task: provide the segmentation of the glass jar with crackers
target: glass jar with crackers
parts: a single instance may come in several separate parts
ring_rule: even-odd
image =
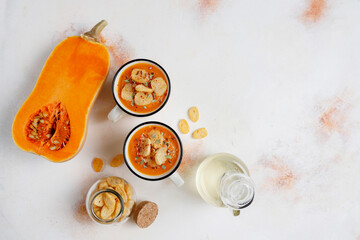
[[[124,179],[119,177],[112,176],[110,177],[102,178],[95,182],[90,188],[87,194],[86,199],[86,207],[88,214],[92,220],[98,223],[103,224],[122,223],[127,221],[133,209],[135,204],[136,198],[135,192],[132,186]]]

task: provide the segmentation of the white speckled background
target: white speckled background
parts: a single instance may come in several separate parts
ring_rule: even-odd
[[[32,1],[0,0],[0,72],[1,76],[0,127],[0,239],[233,239],[360,239],[360,163],[359,158],[360,134],[360,27],[360,2],[356,0],[280,0],[276,1],[256,0],[249,1],[237,0],[105,1]],[[51,50],[65,37],[79,34],[89,29],[102,18],[109,22],[102,36],[112,55],[112,70],[90,116],[87,140],[81,152],[71,161],[55,165],[40,157],[20,151],[12,141],[11,127],[14,116],[31,91]],[[178,120],[186,117],[187,109],[196,104],[200,110],[199,123],[190,123],[191,130],[206,126],[210,135],[199,142],[182,134],[185,151],[184,164],[179,169],[187,184],[179,189],[168,180],[154,183],[136,179],[125,166],[114,169],[108,163],[113,156],[121,152],[125,135],[136,125],[147,120],[160,120],[177,129]],[[173,87],[169,102],[162,111],[151,117],[138,119],[128,116],[115,124],[107,121],[106,115],[115,104],[111,95],[111,81],[115,70],[128,60],[141,57],[152,59],[161,64],[169,73]],[[234,218],[228,210],[215,208],[202,201],[195,188],[194,171],[204,157],[215,152],[227,152],[237,155],[247,163],[257,187],[256,199],[251,206],[242,212],[240,217]],[[122,176],[134,185],[139,200],[152,200],[159,204],[159,217],[149,229],[141,230],[132,221],[116,226],[100,226],[90,221],[83,208],[84,197],[91,184],[98,178],[110,175]],[[100,157],[107,162],[103,173],[95,173],[90,166],[93,157]]]

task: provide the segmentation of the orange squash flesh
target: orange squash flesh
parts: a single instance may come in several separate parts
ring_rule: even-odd
[[[84,142],[86,135],[88,118],[94,102],[108,74],[110,63],[109,53],[103,45],[94,41],[86,40],[78,36],[74,36],[66,39],[56,46],[46,62],[35,86],[32,92],[18,112],[14,120],[12,130],[13,138],[15,142],[20,149],[40,155],[54,162],[62,162],[70,159],[78,153]]]

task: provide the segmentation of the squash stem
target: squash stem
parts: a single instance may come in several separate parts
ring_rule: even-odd
[[[101,32],[104,28],[108,24],[106,20],[103,20],[98,23],[89,31],[81,35],[82,38],[89,41],[93,41],[99,43],[100,41],[100,34]]]

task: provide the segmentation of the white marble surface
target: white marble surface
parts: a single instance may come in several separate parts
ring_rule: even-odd
[[[359,156],[360,134],[360,47],[360,2],[356,0],[316,0],[326,5],[318,19],[303,18],[312,0],[245,1],[239,0],[213,0],[209,2],[196,0],[146,1],[39,1],[0,0],[0,71],[1,75],[0,130],[0,239],[170,239],[360,239],[360,165]],[[12,141],[11,126],[14,116],[31,91],[44,63],[52,49],[65,37],[82,33],[103,18],[110,22],[102,34],[106,44],[112,48],[114,71],[126,60],[142,57],[156,60],[168,71],[174,87],[168,105],[156,115],[142,119],[127,116],[115,124],[106,120],[106,114],[114,106],[110,85],[113,75],[112,71],[91,113],[87,139],[81,152],[68,163],[54,164],[40,157],[19,150]],[[121,151],[124,138],[130,129],[145,120],[160,120],[175,128],[179,119],[186,117],[187,108],[197,104],[201,114],[200,122],[190,125],[192,130],[204,126],[208,128],[209,136],[200,142],[183,135],[186,165],[180,169],[186,182],[183,188],[177,188],[168,180],[154,183],[141,180],[132,175],[124,165],[116,170],[107,165],[102,173],[95,173],[90,166],[93,157],[98,156],[107,161]],[[237,155],[247,163],[257,187],[255,202],[237,218],[232,217],[229,211],[208,206],[197,194],[194,183],[194,170],[204,157],[215,152],[227,152]],[[101,226],[90,222],[81,205],[88,188],[96,179],[109,175],[122,176],[134,185],[139,200],[147,199],[158,203],[160,210],[157,220],[149,229],[141,230],[132,221],[116,226]]]

